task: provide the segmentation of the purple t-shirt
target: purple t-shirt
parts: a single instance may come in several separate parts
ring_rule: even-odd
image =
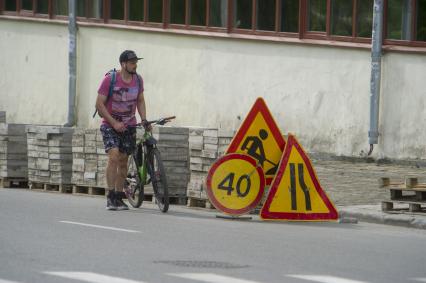
[[[120,73],[116,71],[116,79],[112,95],[107,102],[106,107],[111,116],[118,121],[122,122],[127,126],[134,126],[137,122],[135,115],[139,94],[144,91],[142,76],[139,76],[140,80],[140,90],[139,85],[136,75],[133,75],[130,84],[123,81]],[[111,79],[111,75],[107,75],[103,80],[98,90],[98,95],[108,96]],[[110,124],[104,118],[102,122],[104,124]]]

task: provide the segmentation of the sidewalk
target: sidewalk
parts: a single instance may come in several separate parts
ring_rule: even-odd
[[[401,213],[396,213],[382,212],[381,205],[359,205],[355,206],[351,206],[337,207],[338,212],[341,219],[350,218],[350,220],[355,219],[362,222],[369,222],[374,223],[391,225],[408,227],[420,229],[426,229],[426,213],[411,213],[407,212]]]
[[[390,193],[388,189],[380,188],[377,181],[382,177],[388,177],[392,180],[399,180],[403,182],[406,177],[410,176],[419,178],[419,182],[426,183],[426,168],[423,164],[412,162],[408,162],[404,164],[398,164],[389,162],[384,164],[358,159],[348,160],[338,160],[331,158],[328,159],[323,157],[315,159],[311,157],[313,165],[322,186],[339,211],[341,218],[355,218],[361,221],[409,227],[422,229],[426,229],[426,212],[408,213],[410,212],[382,212],[381,207],[381,202],[390,199]],[[404,208],[408,206],[403,205]]]

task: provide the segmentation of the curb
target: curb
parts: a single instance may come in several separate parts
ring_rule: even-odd
[[[359,208],[340,208],[339,211],[340,217],[349,217],[358,219],[360,221],[381,224],[398,226],[414,228],[419,229],[426,229],[426,217],[422,216],[411,215],[397,214],[390,214],[384,213],[380,211],[376,211],[371,209]]]

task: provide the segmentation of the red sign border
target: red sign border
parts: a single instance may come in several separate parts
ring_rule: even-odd
[[[338,213],[335,207],[321,187],[310,160],[297,140],[294,135],[289,135],[287,142],[287,144],[282,157],[279,168],[273,181],[271,187],[268,197],[263,206],[260,213],[261,218],[265,220],[278,220],[311,221],[338,220]],[[329,211],[328,213],[302,213],[280,212],[270,212],[269,209],[273,199],[276,193],[287,166],[293,146],[297,149],[305,163],[316,190],[324,202]]]
[[[206,189],[209,199],[215,208],[227,214],[234,215],[241,215],[246,213],[250,211],[255,208],[260,201],[264,193],[265,185],[265,176],[262,168],[257,166],[257,163],[255,159],[247,155],[236,153],[230,153],[220,158],[213,164],[208,173],[206,181]],[[220,203],[215,197],[212,191],[211,185],[212,181],[212,177],[217,168],[223,163],[232,159],[241,159],[246,161],[255,166],[258,173],[260,177],[260,187],[259,192],[254,201],[250,205],[245,208],[239,209],[231,209],[227,208]]]
[[[227,154],[231,153],[235,153],[238,148],[238,146],[241,142],[255,118],[257,113],[261,112],[273,135],[281,150],[284,151],[286,143],[277,124],[274,119],[262,97],[258,97],[248,114],[241,125],[237,133],[231,142],[226,151]],[[266,177],[266,184],[270,185],[274,177],[268,177],[264,176]]]

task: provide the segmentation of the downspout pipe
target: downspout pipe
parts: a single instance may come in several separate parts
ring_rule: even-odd
[[[76,33],[77,29],[76,22],[76,0],[68,0],[69,16],[69,21],[68,25],[69,33],[69,48],[68,52],[69,62],[69,79],[68,102],[68,115],[67,122],[63,127],[70,127],[74,126],[76,121],[75,114],[76,87]]]
[[[382,45],[383,17],[383,0],[374,0],[373,20],[372,29],[372,38],[371,61],[371,69],[370,92],[370,126],[368,134],[369,138],[370,149],[368,155],[372,155],[371,154],[373,150],[373,145],[378,143],[379,131],[378,133],[379,119],[380,93],[381,85],[381,67],[382,49]]]

